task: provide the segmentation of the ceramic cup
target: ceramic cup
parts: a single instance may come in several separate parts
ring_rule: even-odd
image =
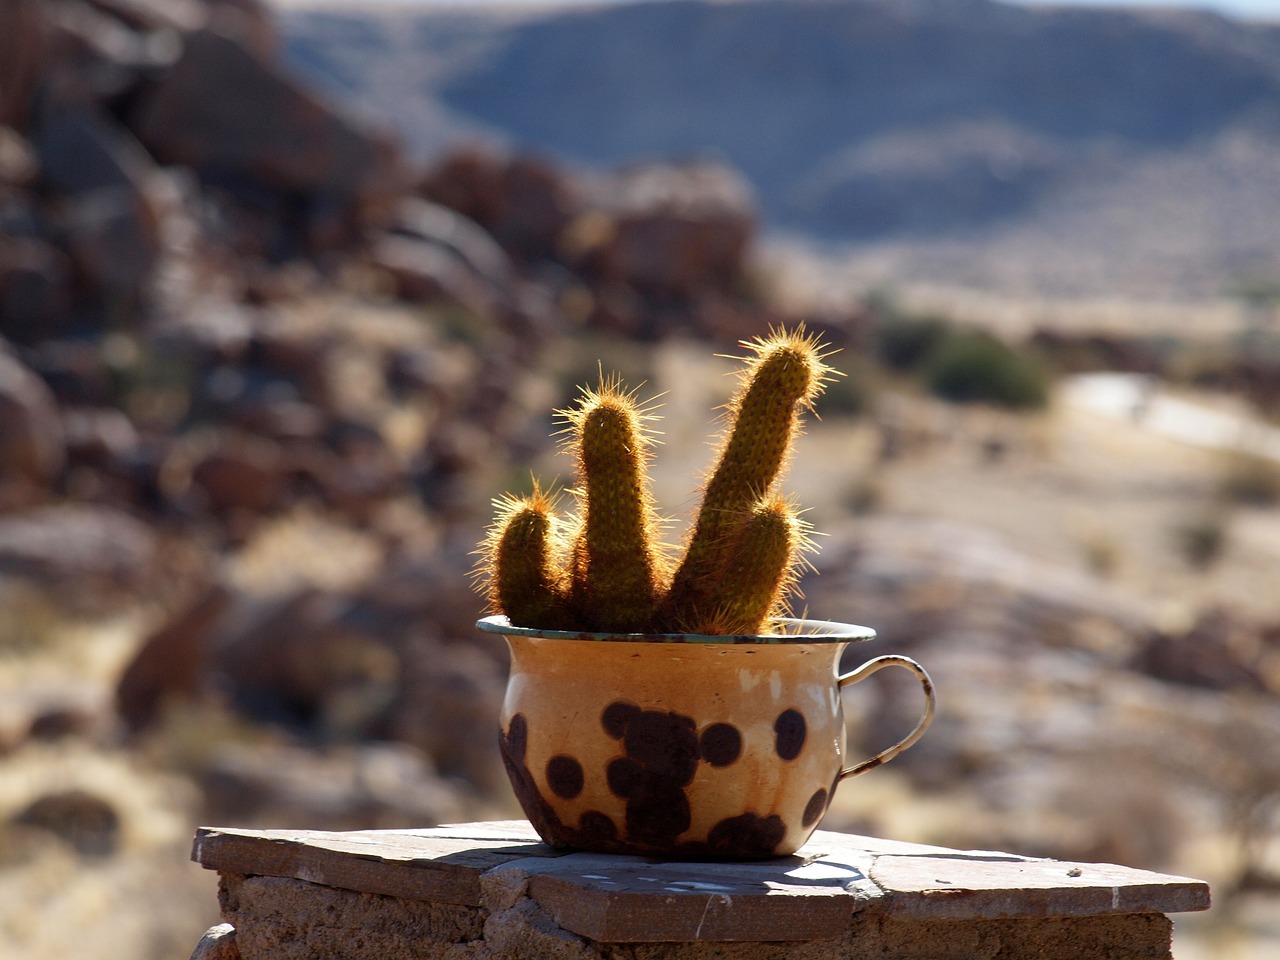
[[[773,633],[759,636],[723,636],[586,633],[533,629],[510,625],[505,617],[488,617],[477,623],[480,630],[505,636],[511,652],[510,674],[500,721],[500,751],[517,798],[538,835],[555,847],[676,859],[754,859],[791,854],[810,837],[842,781],[887,762],[917,741],[931,722],[935,703],[932,682],[923,667],[907,657],[890,655],[874,658],[850,673],[838,674],[839,658],[849,643],[874,638],[870,628],[817,620],[779,620]],[[890,665],[905,668],[917,676],[925,696],[925,711],[909,736],[866,761],[848,764],[841,690]]]

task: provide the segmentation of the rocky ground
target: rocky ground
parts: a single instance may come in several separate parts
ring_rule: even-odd
[[[1033,414],[945,404],[875,358],[887,310],[763,265],[750,198],[735,172],[716,165],[647,165],[586,180],[532,157],[464,149],[418,170],[391,140],[313,95],[279,66],[273,21],[257,0],[15,0],[0,9],[0,888],[0,952],[26,956],[180,957],[216,917],[212,880],[185,860],[196,823],[319,828],[393,827],[516,815],[491,736],[505,677],[505,652],[472,628],[482,606],[468,575],[496,493],[568,471],[553,451],[551,410],[610,367],[664,400],[664,434],[654,477],[666,512],[685,509],[727,384],[715,355],[774,323],[803,317],[835,346],[855,388],[836,388],[798,454],[791,484],[825,536],[805,600],[813,614],[868,623],[935,673],[944,707],[927,739],[891,767],[846,786],[826,826],[1203,874],[1214,881],[1220,904],[1206,922],[1217,957],[1258,958],[1277,884],[1274,842],[1280,759],[1273,755],[1280,683],[1280,606],[1269,587],[1280,544],[1274,465],[1197,449],[1059,400]],[[1063,368],[1147,373],[1201,401],[1269,409],[1267,354],[1230,354],[1188,376],[1183,357],[1128,332],[1085,335],[1052,329],[1036,341]],[[849,698],[858,747],[872,749],[910,720],[911,694],[878,679]]]

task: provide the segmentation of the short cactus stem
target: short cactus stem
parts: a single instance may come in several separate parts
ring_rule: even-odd
[[[794,506],[784,498],[773,496],[759,501],[731,538],[722,575],[708,592],[708,625],[715,627],[710,633],[752,635],[760,632],[769,618],[785,615],[785,596],[792,586],[801,553],[811,544],[807,534],[808,525],[798,517]]]
[[[541,628],[554,628],[567,625],[568,609],[554,562],[555,518],[545,497],[538,491],[528,498],[506,498],[498,504],[502,514],[495,525],[488,550],[492,567],[489,589],[491,605],[507,613],[513,622]]]

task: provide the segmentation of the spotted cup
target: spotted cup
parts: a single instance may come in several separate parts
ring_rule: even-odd
[[[933,719],[933,685],[921,665],[903,656],[881,656],[842,676],[836,668],[848,643],[875,637],[869,628],[815,620],[778,620],[776,632],[756,637],[583,633],[529,629],[511,625],[503,616],[479,621],[479,629],[505,636],[511,650],[511,670],[501,717],[501,754],[517,798],[540,837],[557,847],[682,859],[752,859],[791,854],[806,841],[826,811],[839,782],[888,761],[917,741]],[[905,667],[918,677],[925,694],[925,713],[908,737],[870,759],[850,766],[845,759],[846,732],[840,690],[887,666]]]

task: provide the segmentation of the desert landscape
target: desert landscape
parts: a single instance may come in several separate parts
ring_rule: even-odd
[[[889,650],[918,658],[939,686],[939,719],[918,747],[840,790],[823,828],[954,846],[1124,864],[1210,880],[1214,909],[1176,921],[1178,960],[1264,960],[1280,949],[1280,532],[1280,329],[1266,203],[1270,150],[1265,83],[1233,122],[1125,169],[1133,203],[1158,209],[1125,234],[1086,215],[1117,196],[1053,191],[1036,221],[993,221],[983,232],[893,233],[848,247],[799,235],[749,169],[721,156],[586,164],[457,121],[465,66],[505,43],[502,24],[548,24],[500,11],[488,29],[456,10],[434,35],[439,76],[451,75],[450,122],[419,144],[356,109],[296,67],[301,46],[352,13],[277,11],[257,0],[13,0],[0,14],[0,954],[22,957],[184,958],[217,916],[216,878],[188,861],[197,824],[328,829],[419,826],[520,816],[497,754],[495,723],[506,677],[506,649],[473,628],[485,607],[471,575],[498,494],[569,477],[554,412],[611,370],[659,405],[655,495],[677,541],[708,463],[739,340],[800,322],[831,346],[840,371],[809,420],[786,483],[822,537],[796,610],[874,627],[880,636],[847,652],[850,665]],[[872,753],[910,728],[916,704],[907,686],[880,676],[846,695],[853,750]],[[1214,230],[1176,232],[1205,176],[1250,212],[1235,258],[1213,260]],[[1199,35],[1266,64],[1275,31],[1190,18]],[[1060,233],[1067,214],[1106,244]],[[391,61],[365,78],[392,89]],[[388,19],[370,13],[370,50]]]

